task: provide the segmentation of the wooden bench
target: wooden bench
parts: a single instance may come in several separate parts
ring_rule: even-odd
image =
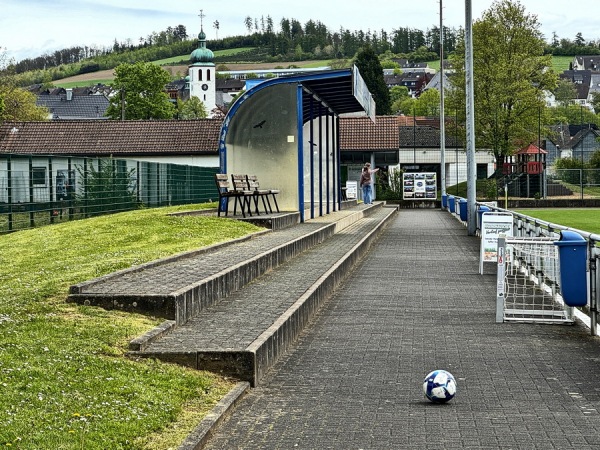
[[[228,214],[228,208],[229,198],[234,198],[235,201],[234,206],[234,216],[236,212],[238,202],[243,216],[245,219],[246,206],[249,205],[249,197],[241,192],[240,191],[232,190],[227,174],[215,174],[215,181],[217,188],[219,197],[218,204],[218,216],[220,217],[221,212],[225,212],[226,217]],[[246,205],[246,198],[248,198],[248,202]]]
[[[267,210],[267,205],[265,205],[265,198],[268,205],[268,209],[269,213],[273,213],[269,196],[273,199],[277,212],[280,212],[279,209],[276,197],[276,195],[280,193],[280,190],[272,189],[261,189],[260,184],[256,175],[247,175],[248,189],[256,194],[255,199],[255,204],[257,212],[258,210],[258,197],[261,196],[266,212]]]
[[[254,194],[248,187],[246,175],[242,175],[232,174],[232,181],[233,191],[238,196],[235,198],[239,199],[240,206],[244,217],[246,212],[251,216],[252,216],[251,200]],[[234,216],[236,212],[237,201],[234,207]],[[258,215],[258,208],[256,211]]]

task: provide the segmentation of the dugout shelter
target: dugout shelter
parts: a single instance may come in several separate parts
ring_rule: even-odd
[[[375,121],[375,102],[355,65],[352,69],[331,70],[268,79],[249,88],[232,105],[223,122],[219,143],[219,155],[220,171],[227,174],[249,174],[258,176],[262,188],[280,189],[279,205],[282,210],[299,212],[301,221],[337,211],[341,206],[341,189],[339,135],[339,117],[343,115],[366,115]]]

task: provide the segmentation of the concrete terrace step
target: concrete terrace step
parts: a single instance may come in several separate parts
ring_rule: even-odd
[[[154,358],[203,370],[215,371],[257,385],[264,374],[292,343],[314,315],[322,303],[345,278],[356,261],[365,254],[388,220],[397,212],[397,208],[374,208],[372,214],[344,226],[329,238],[280,265],[217,303],[201,311],[183,325],[177,327],[173,321],[130,343],[131,355]]]
[[[374,205],[362,205],[348,210],[340,211],[277,231],[260,232],[253,236],[195,251],[188,252],[148,263],[71,286],[68,301],[111,309],[118,309],[149,314],[174,321],[181,325],[207,307],[239,289],[257,277],[326,239],[343,228],[380,208],[382,203]]]

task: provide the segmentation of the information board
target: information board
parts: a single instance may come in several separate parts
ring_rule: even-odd
[[[435,172],[427,172],[423,173],[403,173],[403,199],[408,200],[416,200],[431,199],[435,200],[437,197],[437,176]]]
[[[498,237],[502,234],[509,237],[513,237],[513,214],[504,212],[483,212],[481,222],[481,247],[480,256],[480,274],[483,274],[483,262],[492,262],[497,263]]]
[[[346,181],[346,195],[347,199],[357,199],[357,193],[358,187],[357,189],[358,183],[355,181]]]

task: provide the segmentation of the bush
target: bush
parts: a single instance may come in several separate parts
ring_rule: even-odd
[[[78,204],[83,206],[89,216],[93,216],[112,212],[132,210],[138,207],[135,196],[131,188],[131,183],[134,178],[134,169],[128,170],[122,161],[109,159],[107,160],[98,160],[98,169],[91,163],[87,168],[76,166],[80,176],[85,181],[76,197]]]
[[[375,188],[376,190],[376,197],[381,200],[401,200],[403,197],[403,170],[394,170],[389,172],[380,171],[377,175]]]
[[[555,161],[555,168],[559,179],[566,183],[573,184],[580,184],[581,180],[581,169],[586,167],[580,160],[572,158],[561,158]]]

